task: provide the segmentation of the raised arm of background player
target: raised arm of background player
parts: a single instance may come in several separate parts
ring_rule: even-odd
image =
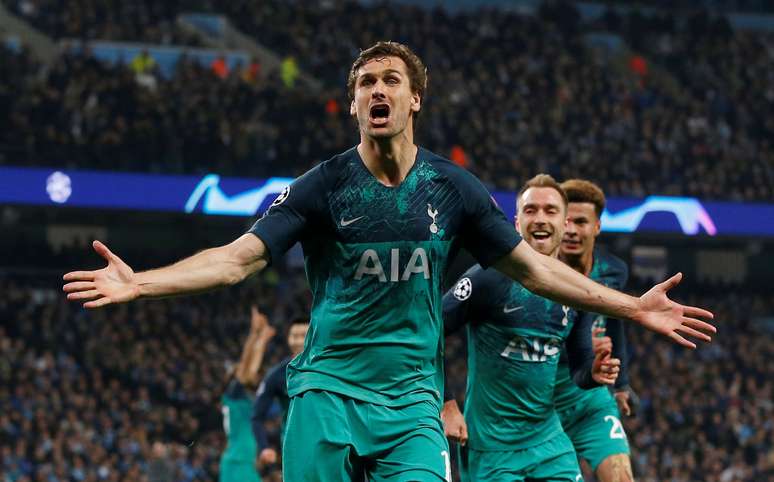
[[[275,328],[269,325],[267,317],[258,310],[256,306],[251,306],[251,326],[249,334],[243,348],[239,363],[237,365],[234,374],[235,378],[244,386],[256,387],[259,381],[258,375],[265,353],[266,348],[269,342],[276,332]]]
[[[233,377],[228,382],[224,395],[231,399],[236,400],[248,398],[248,387],[255,387],[258,383],[258,375],[268,343],[275,333],[275,329],[269,325],[266,316],[258,311],[257,307],[251,306],[251,325],[249,334],[243,346],[242,353],[233,373]]]
[[[503,297],[502,290],[511,288],[502,285],[502,278],[497,272],[483,270],[478,266],[474,266],[464,274],[457,284],[444,295],[443,303],[444,335],[448,336],[459,331],[465,324],[471,324],[493,318],[492,310],[501,304],[497,301]],[[619,370],[620,361],[610,357],[610,350],[601,350],[596,353],[593,348],[591,334],[592,316],[580,316],[572,328],[566,341],[570,371],[576,384],[587,389],[614,382]],[[467,438],[467,427],[453,393],[445,379],[444,388],[444,404],[442,414],[447,437],[464,445]],[[459,295],[455,293],[463,280],[468,280],[464,286],[466,293]]]
[[[236,284],[267,266],[272,258],[279,259],[291,246],[314,230],[330,214],[327,205],[327,187],[330,183],[322,169],[322,163],[299,178],[277,198],[265,216],[258,220],[250,231],[229,244],[203,251],[167,267],[136,273],[105,245],[96,240],[92,246],[107,262],[107,266],[101,270],[71,272],[64,275],[67,299],[83,302],[85,308],[95,308],[142,298],[156,298],[197,293]],[[687,347],[695,348],[695,344],[685,339],[685,334],[708,342],[716,328],[694,317],[712,318],[712,314],[705,310],[681,305],[667,298],[667,291],[679,283],[682,274],[676,275],[637,298],[613,290],[596,283],[557,260],[537,253],[526,243],[518,243],[510,253],[496,262],[495,267],[537,294],[577,309],[634,321]],[[466,228],[463,245],[473,252],[485,253],[488,247],[500,244],[503,238],[513,238],[513,227],[499,210],[483,185],[470,175],[465,194],[465,210],[463,222]]]

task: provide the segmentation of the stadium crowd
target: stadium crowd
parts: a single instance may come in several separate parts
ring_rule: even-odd
[[[227,369],[239,356],[249,313],[237,311],[257,302],[280,328],[291,308],[274,300],[303,306],[307,288],[301,278],[281,278],[271,271],[246,287],[195,301],[151,303],[90,314],[62,300],[59,293],[20,279],[2,279],[0,305],[0,435],[0,478],[2,482],[39,481],[211,481],[217,479],[217,464],[225,442],[218,403],[226,384]],[[288,355],[282,336],[278,336],[264,360],[265,368]]]
[[[155,301],[89,313],[70,303],[42,275],[4,275],[0,282],[0,482],[54,481],[216,481],[218,458],[225,445],[219,407],[227,366],[238,358],[247,327],[250,303],[257,302],[281,335],[289,318],[309,306],[309,298],[302,272],[269,271],[243,287],[198,298]],[[721,332],[712,345],[689,352],[636,328],[628,330],[634,355],[631,365],[632,384],[642,398],[638,417],[624,420],[633,448],[633,462],[637,480],[645,482],[758,482],[774,478],[774,341],[772,335],[751,322],[757,316],[774,314],[772,296],[723,291],[722,297],[706,286],[683,291],[689,302],[712,308]],[[268,368],[287,354],[283,336],[278,335],[270,346],[263,367]],[[460,357],[450,365],[450,380],[465,379]],[[278,466],[264,468],[264,480],[279,480]]]
[[[150,1],[130,2],[95,0],[76,1],[63,3],[49,0],[3,0],[2,3],[12,12],[53,38],[94,39],[120,41],[142,41],[156,44],[198,46],[204,45],[198,36],[177,27],[175,21],[178,14],[192,2],[175,1],[155,2]]]
[[[619,19],[614,13],[591,25],[584,25],[571,7],[546,7],[535,17],[487,9],[457,15],[414,7],[382,4],[367,7],[353,1],[329,1],[300,7],[295,2],[230,2],[218,6],[240,28],[283,55],[296,59],[302,69],[324,82],[322,92],[299,84],[290,87],[274,74],[246,75],[243,67],[225,77],[185,59],[171,80],[158,79],[149,87],[139,84],[130,68],[102,65],[89,56],[62,55],[52,67],[37,72],[23,54],[1,52],[14,64],[27,64],[25,91],[9,100],[7,124],[0,140],[4,163],[199,173],[212,171],[240,176],[295,175],[355,143],[356,135],[343,86],[347,70],[358,49],[385,37],[414,46],[430,67],[430,88],[418,126],[418,142],[471,169],[490,185],[511,190],[535,172],[549,172],[560,178],[580,176],[597,180],[609,195],[684,194],[716,199],[771,200],[774,182],[771,113],[774,95],[768,81],[774,74],[774,38],[766,35],[735,31],[702,13],[666,24],[634,14]],[[627,65],[584,43],[583,34],[598,30],[620,32],[643,55]],[[134,40],[159,41],[138,28],[126,27]],[[21,73],[4,73],[3,85],[7,91]],[[43,17],[58,18],[62,9],[37,9]],[[66,8],[97,9],[90,2]],[[101,18],[83,11],[77,17]]]

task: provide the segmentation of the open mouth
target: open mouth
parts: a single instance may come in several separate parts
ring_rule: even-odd
[[[550,238],[552,234],[547,231],[535,231],[531,233],[532,237],[537,240],[545,240]]]
[[[389,117],[390,111],[389,105],[385,104],[372,105],[369,112],[371,121],[376,124],[382,124],[386,123]]]

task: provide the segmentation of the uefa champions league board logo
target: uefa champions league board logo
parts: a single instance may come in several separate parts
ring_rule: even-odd
[[[270,207],[278,205],[285,201],[289,195],[292,178],[273,177],[268,179],[249,190],[229,195],[220,188],[221,177],[215,174],[208,174],[199,182],[189,197],[185,205],[185,212],[193,213],[201,202],[201,212],[208,214],[217,214],[251,216],[256,214],[266,198],[280,192],[279,196],[274,200]]]
[[[69,176],[59,171],[56,171],[47,177],[46,184],[46,192],[48,193],[50,200],[58,204],[63,204],[69,199],[72,193],[72,183]]]

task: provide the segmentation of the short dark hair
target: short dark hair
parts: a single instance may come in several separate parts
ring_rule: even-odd
[[[347,83],[347,88],[350,101],[354,100],[354,94],[357,77],[357,71],[368,62],[375,59],[380,59],[388,57],[397,57],[403,60],[407,67],[411,91],[417,94],[423,100],[427,90],[428,79],[426,67],[420,58],[407,46],[398,42],[388,41],[380,41],[369,48],[362,50],[351,66],[348,76]],[[413,112],[414,119],[418,116],[418,112]]]
[[[604,193],[600,187],[591,181],[580,179],[570,179],[561,183],[561,189],[565,192],[569,202],[582,203],[590,203],[594,205],[596,215],[600,219],[606,205],[606,199]]]
[[[560,185],[551,175],[547,174],[541,173],[528,180],[522,187],[518,193],[517,198],[517,204],[524,193],[531,188],[551,188],[556,190],[560,195],[566,208],[568,203],[568,199],[567,195]]]
[[[297,324],[310,324],[310,319],[308,316],[304,315],[300,315],[292,318],[288,325],[291,326]]]

